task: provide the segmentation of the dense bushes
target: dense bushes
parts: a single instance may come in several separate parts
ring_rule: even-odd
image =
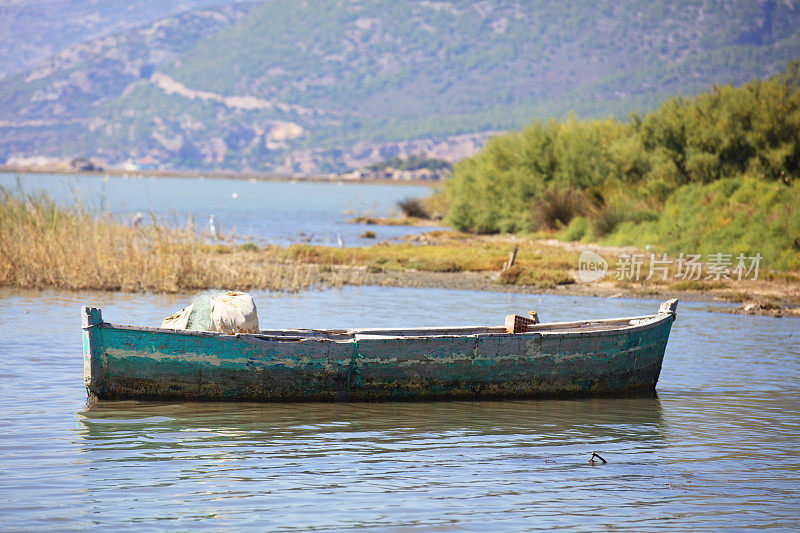
[[[714,253],[753,256],[758,253],[773,267],[800,269],[800,181],[787,185],[750,176],[720,179],[710,184],[692,184],[679,188],[667,201],[659,219],[641,223],[623,222],[608,239],[608,243],[619,245],[657,243],[667,250],[702,254],[707,257]]]
[[[800,235],[797,185],[792,183],[800,176],[800,91],[796,90],[800,76],[800,62],[792,62],[784,74],[765,81],[754,81],[740,88],[719,87],[693,98],[674,97],[643,118],[634,114],[626,124],[613,119],[594,121],[537,122],[522,131],[491,139],[475,157],[457,163],[445,188],[449,204],[448,221],[457,229],[488,233],[563,229],[562,237],[587,240],[604,238],[610,242],[659,245],[671,251],[702,252],[710,243],[731,248],[717,252],[759,251],[776,266],[799,266],[800,251],[791,242]]]
[[[638,131],[644,148],[650,156],[653,177],[667,179],[677,184],[692,182],[709,182],[748,171],[771,180],[787,180],[797,176],[800,169],[800,94],[778,79],[763,82],[756,81],[737,89],[732,87],[714,87],[712,91],[689,100],[678,98],[670,100],[644,119]]]
[[[446,184],[450,206],[448,221],[459,229],[482,232],[517,231],[528,228],[528,213],[532,199],[542,199],[546,191],[561,188],[576,187],[584,191],[602,186],[617,170],[616,157],[608,147],[624,144],[630,127],[613,120],[581,122],[572,117],[565,122],[536,123],[520,132],[490,139],[482,150],[474,157],[455,164],[453,176]]]

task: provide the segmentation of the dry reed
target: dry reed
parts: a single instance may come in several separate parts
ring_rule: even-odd
[[[584,193],[575,187],[566,187],[562,188],[553,188],[544,192],[541,198],[535,201],[529,211],[529,217],[531,229],[536,230],[540,229],[549,230],[561,229],[567,226],[573,218],[586,212],[587,201]]]
[[[397,206],[406,217],[412,218],[429,219],[430,216],[423,203],[420,199],[412,197],[408,197],[397,202]]]
[[[313,286],[340,285],[356,281],[357,272],[338,269],[323,270],[314,265],[304,265],[289,261],[268,252],[234,251],[229,254],[216,254],[198,240],[193,230],[162,227],[154,223],[133,227],[120,223],[107,214],[95,215],[78,205],[64,210],[44,195],[13,193],[0,189],[0,223],[3,229],[0,233],[0,285],[28,288],[50,287],[74,290],[84,289],[171,292],[219,287],[243,289],[257,288],[286,291],[294,291]]]

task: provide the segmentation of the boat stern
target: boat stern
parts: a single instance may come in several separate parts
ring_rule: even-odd
[[[95,391],[101,365],[102,348],[100,327],[103,321],[101,309],[87,306],[83,306],[81,310],[81,323],[83,337],[84,381],[88,392],[91,396]]]

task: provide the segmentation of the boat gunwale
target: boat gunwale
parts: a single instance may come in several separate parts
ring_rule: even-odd
[[[609,321],[620,321],[618,328],[608,323],[609,327],[601,329],[579,329],[590,324],[595,324],[600,321],[582,321],[560,324],[577,324],[577,327],[552,330],[554,329],[531,330],[532,326],[526,332],[510,333],[506,331],[432,335],[428,334],[418,335],[393,335],[385,334],[355,333],[356,339],[371,340],[395,340],[425,338],[434,338],[438,339],[449,338],[488,337],[502,336],[539,338],[544,337],[548,338],[565,337],[580,337],[623,334],[644,330],[661,324],[665,320],[671,320],[675,317],[670,313],[622,319],[609,319]],[[555,325],[555,323],[543,324],[544,325]],[[623,321],[628,321],[627,325]]]
[[[343,330],[339,329],[326,330],[308,329],[262,330],[257,333],[244,333],[228,334],[220,332],[181,330],[166,328],[117,324],[103,321],[88,327],[181,335],[188,336],[222,338],[251,338],[263,341],[286,342],[304,342],[316,340],[323,340],[331,342],[350,342],[356,340],[356,335],[363,339],[446,338],[462,338],[480,336],[511,335],[516,336],[545,336],[549,337],[570,336],[580,337],[618,333],[626,333],[649,328],[667,319],[671,320],[675,319],[675,313],[669,312],[650,315],[618,318],[544,323],[529,326],[526,332],[508,333],[503,326],[472,326],[421,328],[368,328]],[[603,329],[586,329],[596,325]],[[273,334],[271,332],[280,332],[286,334]],[[461,329],[462,333],[454,332]]]

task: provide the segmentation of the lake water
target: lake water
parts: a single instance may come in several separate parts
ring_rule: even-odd
[[[656,398],[587,400],[360,404],[275,404],[99,402],[87,407],[83,384],[79,305],[100,305],[107,321],[152,325],[187,302],[190,296],[0,290],[0,529],[273,530],[457,530],[506,531],[545,529],[704,530],[773,528],[787,531],[800,529],[800,320],[712,314],[701,304],[681,303],[668,347]],[[396,288],[350,287],[295,295],[255,294],[263,327],[367,327],[502,323],[504,314],[536,308],[544,321],[653,313],[659,302]],[[595,467],[587,462],[595,450],[609,462]]]
[[[0,186],[13,190],[20,186],[27,192],[44,191],[63,205],[71,205],[77,199],[95,212],[108,211],[121,220],[130,222],[138,212],[146,215],[145,224],[152,212],[161,223],[185,227],[191,215],[198,231],[209,232],[209,217],[214,214],[216,227],[225,236],[235,232],[240,241],[251,241],[259,244],[274,243],[283,245],[298,242],[337,246],[340,238],[345,246],[362,246],[436,228],[350,224],[345,221],[361,215],[382,217],[400,214],[395,203],[407,197],[423,198],[432,192],[428,186],[319,183],[278,181],[251,181],[224,179],[171,178],[126,178],[119,176],[96,176],[0,173]],[[360,238],[367,229],[376,233],[376,238]]]

